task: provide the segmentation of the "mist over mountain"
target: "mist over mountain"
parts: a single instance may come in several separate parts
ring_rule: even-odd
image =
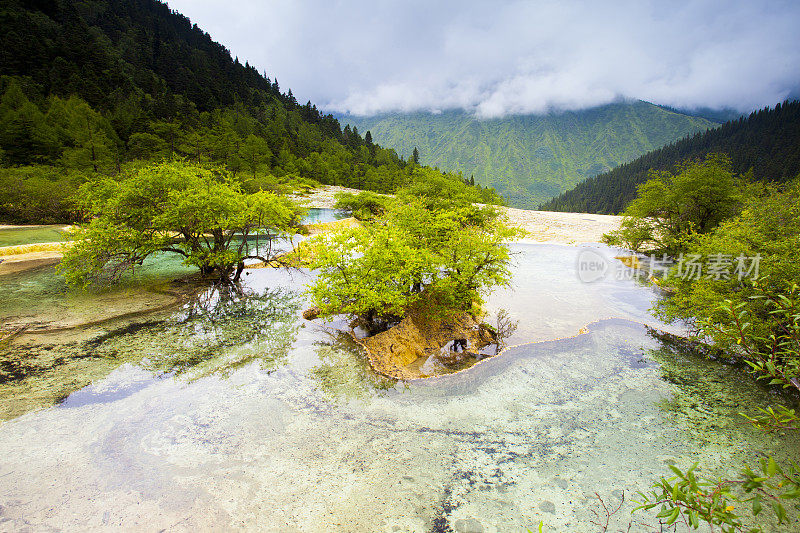
[[[617,0],[606,2],[579,0],[540,2],[462,0],[385,2],[294,0],[290,2],[239,0],[222,9],[215,0],[170,0],[169,5],[190,17],[250,64],[274,74],[302,101],[309,99],[327,112],[366,114],[464,109],[485,118],[519,114],[542,113],[550,109],[579,110],[613,102],[620,97],[640,99],[681,109],[730,108],[746,113],[786,99],[800,84],[800,49],[797,45],[800,3],[782,0],[731,0],[723,4],[708,0],[691,1]]]
[[[569,189],[584,179],[600,174],[654,149],[689,135],[714,127],[718,124],[702,117],[692,116],[641,101],[613,103],[585,110],[556,112],[542,115],[510,115],[502,118],[482,119],[466,111],[454,110],[437,113],[426,112],[385,114],[365,117],[341,116],[340,121],[354,126],[363,134],[370,131],[374,140],[408,158],[415,147],[419,150],[421,163],[456,172],[461,171],[466,179],[473,176],[477,184],[494,187],[514,207],[533,208]]]

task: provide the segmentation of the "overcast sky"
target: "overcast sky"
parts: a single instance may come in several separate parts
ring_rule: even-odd
[[[370,114],[378,112],[463,108],[487,117],[589,107],[622,98],[635,98],[677,107],[726,107],[747,111],[774,104],[797,92],[800,82],[800,1],[721,0],[684,2],[662,0],[600,1],[443,1],[227,0],[168,0],[169,5],[190,18],[235,54],[279,81],[284,91],[290,88],[301,103],[309,100],[328,111]]]

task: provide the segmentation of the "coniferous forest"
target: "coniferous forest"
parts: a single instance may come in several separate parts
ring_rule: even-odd
[[[784,182],[800,173],[800,101],[787,101],[772,107],[763,108],[737,120],[727,122],[718,128],[694,135],[644,155],[635,160],[580,183],[573,189],[543,204],[540,208],[544,210],[612,214],[619,214],[636,196],[638,186],[646,181],[650,170],[672,170],[677,164],[688,159],[701,159],[710,153],[722,153],[730,155],[733,171],[741,175],[752,171],[751,179],[778,182]]]
[[[439,172],[407,162],[402,156],[373,144],[369,133],[341,126],[333,116],[321,113],[312,103],[298,104],[291,90],[283,91],[276,80],[231,56],[229,51],[188,19],[157,0],[11,1],[0,7],[0,145],[0,220],[19,223],[67,222],[81,218],[69,195],[93,174],[115,175],[143,162],[177,158],[223,166],[249,190],[281,190],[315,182],[386,192]],[[473,188],[476,199],[492,203],[499,200],[492,190]],[[448,179],[465,181],[457,174],[444,174]]]

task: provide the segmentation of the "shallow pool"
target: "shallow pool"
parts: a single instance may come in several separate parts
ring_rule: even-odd
[[[737,413],[777,400],[772,392],[753,384],[741,370],[702,359],[648,326],[669,330],[647,312],[657,294],[647,285],[610,276],[583,284],[576,273],[579,249],[570,247],[516,244],[514,287],[494,293],[486,304],[491,315],[504,308],[520,323],[507,351],[458,374],[402,384],[374,375],[347,336],[298,316],[307,303],[301,291],[310,273],[255,269],[243,278],[248,296],[197,290],[180,304],[155,313],[72,330],[20,335],[5,353],[31,359],[7,377],[0,390],[6,421],[0,424],[0,487],[3,527],[11,529],[129,529],[311,531],[535,531],[542,520],[546,531],[597,531],[594,512],[606,505],[627,501],[612,519],[612,530],[625,529],[633,519],[632,531],[659,530],[651,515],[630,516],[632,491],[645,488],[673,464],[684,467],[699,459],[708,470],[724,476],[754,451],[797,458],[800,442],[754,432]],[[598,320],[584,334],[576,335],[585,324]]]
[[[344,211],[324,208],[309,208],[307,213],[303,221],[303,224],[314,224],[331,222],[345,218],[346,218],[350,215]]]

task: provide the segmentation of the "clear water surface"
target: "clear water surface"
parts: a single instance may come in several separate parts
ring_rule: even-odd
[[[737,413],[777,401],[773,392],[755,385],[738,369],[703,359],[643,324],[669,329],[648,314],[656,293],[634,280],[605,279],[583,284],[576,274],[577,247],[516,244],[514,287],[494,292],[486,304],[491,315],[503,307],[520,323],[507,351],[458,374],[402,384],[374,375],[348,338],[327,325],[302,320],[299,313],[307,304],[301,290],[312,274],[255,268],[245,276],[245,296],[166,283],[183,272],[179,264],[159,263],[142,273],[140,282],[95,295],[73,295],[47,269],[0,279],[6,298],[0,305],[2,319],[37,320],[39,328],[17,336],[2,351],[0,447],[0,530],[92,529],[318,531],[524,531],[544,521],[546,531],[599,531],[592,522],[603,501],[616,507],[624,495],[626,502],[612,520],[612,528],[657,532],[659,526],[647,515],[630,516],[630,497],[665,473],[668,463],[684,467],[699,459],[710,473],[728,474],[754,451],[797,458],[798,441],[754,432]],[[181,295],[177,303],[166,302],[158,312],[124,314],[106,322],[94,320],[109,306],[156,299],[165,291]],[[62,328],[65,314],[88,325]],[[575,336],[583,326],[595,320],[586,333]]]

